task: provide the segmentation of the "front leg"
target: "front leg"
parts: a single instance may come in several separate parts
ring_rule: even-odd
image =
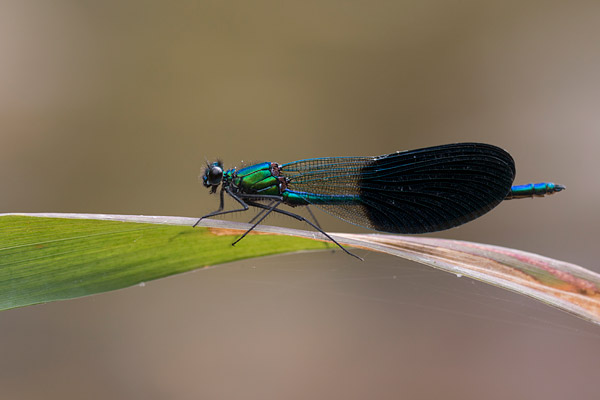
[[[233,193],[228,189],[222,189],[220,193],[220,205],[219,209],[203,216],[192,226],[195,228],[202,219],[225,214],[244,211],[246,211],[250,208],[248,206],[243,200]],[[225,211],[222,211],[224,207],[224,191],[234,199],[241,204],[243,208]]]

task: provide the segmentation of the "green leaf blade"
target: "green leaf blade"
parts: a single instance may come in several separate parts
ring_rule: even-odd
[[[241,259],[302,250],[314,250],[335,247],[318,233],[272,226],[260,225],[247,238],[235,248],[230,244],[251,225],[212,219],[203,220],[197,229],[190,228],[197,219],[182,217],[97,214],[45,214],[0,214],[0,310],[34,304],[83,296],[126,287],[150,280],[207,266]],[[343,245],[381,252],[417,262],[460,276],[465,276],[525,295],[600,325],[600,274],[577,265],[514,249],[478,243],[435,238],[380,234],[338,234],[329,235]]]
[[[19,216],[1,216],[0,221],[0,310],[84,296],[132,286],[140,283],[187,271],[242,259],[303,250],[329,249],[329,244],[301,238],[277,235],[249,235],[239,246],[230,246],[238,232],[232,230],[225,235],[217,235],[213,229],[181,226],[78,219],[62,219]]]

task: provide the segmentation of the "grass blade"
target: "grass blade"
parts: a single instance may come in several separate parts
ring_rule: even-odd
[[[305,250],[334,248],[319,233],[269,226],[259,226],[254,234],[248,236],[240,246],[231,247],[233,240],[250,226],[245,224],[219,220],[203,220],[200,228],[191,228],[195,218],[94,214],[0,214],[0,310],[28,305],[72,298],[118,289],[174,274],[240,259]],[[387,253],[431,266],[458,275],[472,278],[531,297],[596,324],[600,324],[600,275],[580,266],[517,250],[469,242],[410,236],[371,234],[330,234],[339,242],[346,245]]]

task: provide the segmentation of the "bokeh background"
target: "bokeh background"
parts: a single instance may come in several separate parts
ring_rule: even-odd
[[[536,252],[600,271],[597,261],[600,189],[598,182],[598,150],[600,146],[600,3],[596,1],[302,1],[3,1],[0,5],[0,212],[75,212],[199,216],[216,208],[217,202],[197,180],[207,159],[222,158],[228,168],[258,161],[285,162],[317,156],[373,155],[457,141],[484,141],[507,149],[516,159],[519,183],[548,180],[566,184],[568,191],[549,198],[508,202],[473,223],[434,236],[490,243]],[[299,254],[244,261],[190,273],[107,294],[0,313],[0,397],[8,399],[220,399],[509,398],[594,398],[600,369],[600,331],[595,326],[521,296],[384,255],[361,253],[367,260],[361,264],[337,251]],[[330,231],[365,231],[319,213],[320,222]],[[276,215],[267,223],[305,228]],[[233,220],[247,221],[251,215],[236,215]]]

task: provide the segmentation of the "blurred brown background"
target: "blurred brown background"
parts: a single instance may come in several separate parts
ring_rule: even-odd
[[[197,180],[206,159],[222,158],[227,167],[255,161],[285,162],[317,156],[372,155],[459,141],[488,142],[507,149],[517,161],[517,183],[548,180],[566,184],[568,191],[549,198],[508,202],[470,224],[435,236],[485,242],[536,252],[600,271],[597,263],[600,189],[598,182],[600,78],[600,3],[593,1],[270,1],[128,1],[6,1],[0,2],[0,212],[76,212],[200,216],[218,205]],[[600,334],[597,327],[523,297],[383,255],[361,253],[367,260],[362,264],[338,252],[281,256],[235,263],[90,298],[8,311],[0,314],[0,397],[10,399],[111,399],[430,398],[593,398],[599,372]],[[319,220],[329,231],[364,231],[320,213]],[[305,228],[280,217],[271,217],[267,223]],[[234,220],[247,221],[251,215],[237,215]]]

